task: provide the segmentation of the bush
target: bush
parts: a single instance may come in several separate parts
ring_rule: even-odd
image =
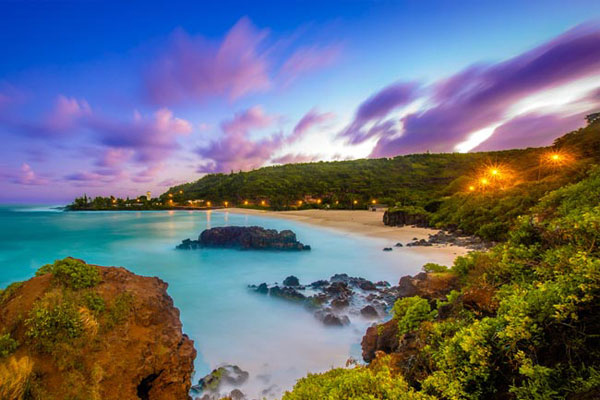
[[[448,268],[445,266],[434,263],[425,263],[427,264],[423,265],[422,270],[427,273],[440,273],[447,272]]]
[[[30,384],[32,380],[33,370],[33,361],[28,357],[23,357],[19,359],[15,358],[15,356],[11,356],[6,362],[0,363],[0,399],[5,400],[21,400],[30,397]]]
[[[58,282],[63,285],[73,289],[81,289],[96,286],[101,280],[100,273],[97,267],[85,263],[79,260],[70,257],[62,260],[58,260],[51,264],[44,265],[36,272],[36,276],[45,275],[43,274],[51,273]]]
[[[41,350],[50,352],[56,343],[69,341],[82,335],[84,330],[80,315],[74,303],[59,296],[51,292],[43,298],[35,303],[29,314],[29,318],[24,322],[28,329],[26,333],[28,337],[38,344]]]
[[[18,342],[12,338],[10,334],[7,333],[5,334],[0,335],[0,358],[2,358],[6,357],[12,353],[16,350],[18,346]]]
[[[428,301],[418,296],[399,298],[393,306],[393,310],[394,316],[398,321],[399,334],[406,334],[418,328],[422,321],[432,320],[438,312],[432,311]]]
[[[104,300],[98,293],[94,292],[88,292],[83,295],[83,300],[87,308],[95,314],[98,315],[104,312],[105,308],[105,304]]]
[[[24,282],[15,282],[7,286],[4,290],[0,290],[0,304],[1,304],[8,300],[23,283]]]
[[[116,297],[112,306],[110,309],[107,317],[109,326],[117,325],[123,323],[129,316],[132,309],[133,303],[133,296],[130,292],[125,292],[120,294]]]
[[[310,374],[306,377],[298,380],[292,391],[285,393],[282,400],[303,400],[326,399],[362,400],[367,399],[371,400],[384,399],[407,400],[424,400],[433,398],[426,395],[416,393],[401,376],[393,376],[388,366],[382,366],[375,368],[370,368],[358,366],[350,369],[339,368],[320,374]]]

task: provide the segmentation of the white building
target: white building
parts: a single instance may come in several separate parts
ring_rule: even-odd
[[[151,199],[151,192],[149,191],[147,191],[146,196],[147,201],[150,201]]]

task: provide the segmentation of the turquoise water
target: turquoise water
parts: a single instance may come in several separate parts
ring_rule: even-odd
[[[183,211],[113,212],[61,212],[45,207],[0,206],[0,288],[16,280],[28,279],[42,265],[67,256],[79,257],[90,263],[111,266],[123,266],[139,275],[158,276],[169,284],[169,293],[180,310],[185,332],[194,340],[198,355],[196,362],[196,380],[221,363],[233,363],[251,372],[252,379],[241,390],[255,397],[262,388],[276,385],[274,392],[291,387],[296,379],[311,371],[315,372],[342,365],[350,357],[360,359],[360,340],[369,322],[353,316],[351,326],[343,328],[326,328],[301,306],[255,294],[247,290],[247,284],[266,282],[280,282],[288,275],[297,275],[303,283],[326,278],[336,273],[345,273],[373,280],[387,280],[394,283],[403,275],[415,273],[428,259],[409,249],[399,249],[389,253],[381,251],[382,247],[392,244],[385,240],[369,239],[281,219],[220,212]],[[211,249],[191,251],[178,251],[173,248],[184,238],[196,238],[203,229],[226,225],[257,225],[277,229],[293,229],[302,243],[312,245],[311,252],[270,252]]]

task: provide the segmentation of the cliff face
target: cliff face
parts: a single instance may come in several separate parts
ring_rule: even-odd
[[[0,367],[25,360],[32,368],[24,372],[22,393],[14,391],[15,398],[53,399],[74,398],[80,399],[187,399],[196,352],[190,339],[183,333],[178,311],[166,291],[168,284],[156,278],[138,276],[122,268],[92,266],[75,259],[66,259],[42,268],[34,278],[8,288],[0,296],[0,332],[18,345],[12,353],[0,358]]]

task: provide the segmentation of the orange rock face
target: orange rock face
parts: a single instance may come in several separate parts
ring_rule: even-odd
[[[188,399],[194,360],[196,353],[192,341],[183,333],[178,311],[166,290],[168,285],[158,278],[137,276],[123,268],[99,267],[101,282],[93,288],[78,291],[58,286],[50,273],[27,280],[0,301],[0,333],[7,332],[20,344],[15,353],[10,356],[17,359],[28,357],[33,363],[33,373],[30,378],[31,390],[43,398],[62,399],[68,394],[91,399],[148,399],[175,400]],[[56,292],[63,302],[86,298],[88,292],[93,292],[96,299],[100,297],[105,305],[104,309],[94,314],[80,306],[76,306],[81,316],[84,333],[71,340],[58,343],[51,349],[42,349],[31,335],[31,324],[27,320],[36,304]],[[119,298],[128,300],[117,303]]]

